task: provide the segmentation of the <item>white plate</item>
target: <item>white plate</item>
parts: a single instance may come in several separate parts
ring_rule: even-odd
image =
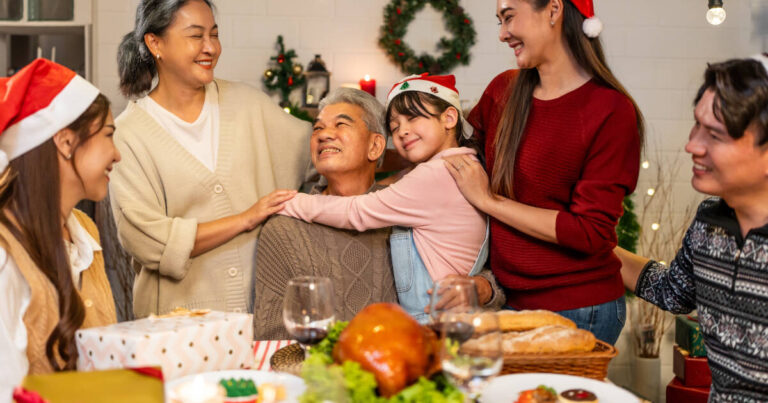
[[[599,403],[631,403],[640,401],[637,397],[625,390],[612,384],[592,379],[568,375],[539,373],[527,373],[500,376],[492,380],[484,390],[480,399],[481,403],[508,403],[516,401],[520,392],[525,390],[534,389],[540,385],[552,387],[559,393],[569,389],[581,388],[592,392],[597,396]]]
[[[166,402],[170,402],[174,388],[183,383],[194,380],[197,376],[201,376],[205,381],[216,383],[223,379],[235,378],[252,379],[257,387],[263,383],[267,383],[280,384],[284,386],[286,391],[286,399],[282,402],[298,402],[298,397],[304,393],[306,387],[304,382],[301,378],[288,374],[284,373],[250,370],[226,370],[190,375],[172,380],[165,383],[165,388]]]

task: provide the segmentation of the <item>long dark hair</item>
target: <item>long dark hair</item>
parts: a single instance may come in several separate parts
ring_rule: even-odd
[[[741,138],[749,126],[753,125],[757,130],[756,137],[757,145],[762,145],[768,143],[768,73],[762,63],[752,59],[733,59],[727,61],[708,65],[704,75],[704,82],[700,88],[694,102],[694,106],[698,103],[706,91],[710,89],[714,91],[715,97],[713,107],[715,117],[726,126],[729,136],[735,139]]]
[[[78,356],[74,336],[77,329],[84,323],[85,311],[73,280],[69,261],[63,240],[61,202],[60,174],[57,155],[58,151],[52,138],[44,143],[10,162],[9,166],[0,179],[0,221],[23,246],[33,261],[54,286],[58,294],[59,320],[46,342],[46,355],[54,370],[75,369]],[[79,136],[70,161],[74,167],[75,150],[103,127],[109,112],[109,100],[100,93],[86,111],[67,127]],[[56,358],[57,354],[65,364],[62,368]],[[97,121],[99,126],[94,132],[93,127]]]
[[[520,70],[503,111],[502,117],[495,136],[495,149],[491,183],[492,192],[508,197],[513,197],[513,177],[516,154],[523,137],[531,107],[534,90],[541,80],[535,68]],[[643,144],[645,131],[642,113],[633,99],[608,67],[599,38],[589,38],[582,31],[584,18],[569,0],[563,0],[563,36],[578,65],[600,83],[621,93],[631,101],[636,111],[638,130],[641,144]],[[540,10],[548,5],[551,0],[527,0],[535,10]]]
[[[118,50],[117,58],[121,92],[127,97],[137,97],[151,89],[152,81],[157,72],[155,61],[144,41],[144,35],[149,33],[161,36],[172,22],[177,11],[190,0],[142,0],[137,7],[134,31],[127,33],[123,38]],[[211,0],[201,0],[214,11],[214,6]]]

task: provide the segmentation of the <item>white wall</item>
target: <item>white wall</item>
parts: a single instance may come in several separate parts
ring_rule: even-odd
[[[657,157],[665,159],[675,155],[683,146],[692,123],[692,101],[707,62],[749,55],[765,49],[768,20],[768,0],[725,0],[728,18],[719,28],[708,25],[705,20],[707,0],[596,0],[596,12],[607,26],[602,35],[610,65],[638,102],[647,119],[648,137],[646,153],[654,168]],[[216,73],[221,78],[245,81],[261,87],[261,77],[274,51],[277,34],[283,34],[287,47],[297,50],[299,62],[306,65],[317,52],[321,54],[332,74],[332,87],[358,80],[368,73],[377,80],[377,96],[382,99],[392,83],[403,76],[377,46],[378,31],[382,23],[382,11],[388,0],[214,0],[218,8],[218,20],[223,51]],[[472,64],[454,70],[462,99],[473,101],[478,99],[488,82],[498,73],[515,65],[511,49],[499,42],[494,0],[463,0],[462,4],[473,19],[478,36],[477,43],[471,50]],[[126,101],[119,95],[116,60],[117,47],[123,35],[132,29],[137,0],[96,0],[94,6],[94,62],[96,83],[113,101],[117,112],[122,110]],[[426,11],[412,23],[406,40],[418,48],[426,48],[440,36],[440,14]],[[683,154],[680,173],[676,179],[676,213],[681,212],[695,195],[688,184],[690,173],[689,158]],[[654,183],[653,169],[642,173],[638,189],[643,192]]]

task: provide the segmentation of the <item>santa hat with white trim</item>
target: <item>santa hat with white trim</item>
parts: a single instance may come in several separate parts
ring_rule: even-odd
[[[585,19],[582,26],[583,31],[589,38],[596,38],[603,31],[603,23],[595,16],[593,0],[569,0],[575,6]]]
[[[404,78],[393,85],[387,97],[386,107],[388,107],[392,100],[398,95],[404,92],[413,91],[421,92],[429,94],[448,102],[451,106],[455,107],[459,113],[462,124],[463,136],[466,138],[471,138],[473,132],[473,128],[466,120],[463,115],[458,92],[455,85],[456,81],[454,75],[440,75],[430,76],[429,73],[423,73],[419,75],[412,75]]]
[[[79,75],[65,67],[45,59],[38,58],[12,76],[0,78],[0,171],[5,170],[9,162],[42,144],[73,122],[91,105],[99,93],[98,89]]]

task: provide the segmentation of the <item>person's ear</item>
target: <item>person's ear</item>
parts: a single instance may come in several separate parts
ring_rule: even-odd
[[[152,33],[146,33],[144,36],[144,42],[152,56],[154,58],[159,61],[162,57],[159,47],[160,38],[156,35]]]
[[[377,161],[383,154],[386,148],[386,138],[383,134],[377,133],[371,133],[371,139],[369,143],[368,158],[369,161]]]
[[[55,144],[59,153],[63,158],[68,160],[71,159],[76,145],[77,137],[75,133],[71,129],[64,128],[57,132],[53,137],[54,144]]]
[[[458,110],[454,107],[448,107],[441,115],[441,119],[444,126],[446,130],[449,130],[455,128],[459,121],[459,114]]]
[[[562,17],[563,13],[564,5],[562,0],[551,0],[549,8],[550,25],[554,27],[556,25],[556,21]]]

